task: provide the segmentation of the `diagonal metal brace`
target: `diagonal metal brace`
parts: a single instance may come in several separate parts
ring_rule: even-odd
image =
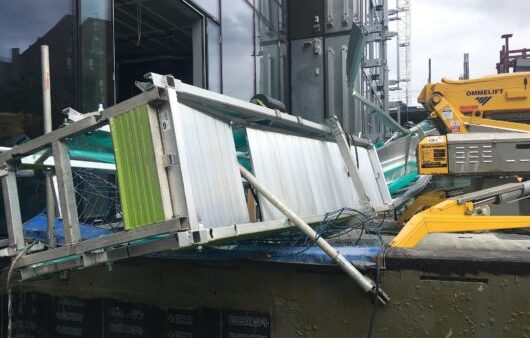
[[[347,169],[348,173],[359,196],[361,205],[367,209],[373,210],[370,201],[360,177],[358,165],[351,152],[350,146],[347,140],[346,135],[339,122],[337,117],[334,115],[326,121],[331,130],[332,135],[335,139]]]
[[[382,304],[386,304],[390,299],[383,290],[377,286],[371,279],[365,276],[358,270],[335,248],[324,239],[318,235],[316,231],[307,224],[304,220],[269,191],[266,188],[258,179],[242,166],[240,164],[240,173],[257,191],[273,205],[307,236],[313,241],[349,276],[360,286],[362,290],[376,295],[378,299]]]

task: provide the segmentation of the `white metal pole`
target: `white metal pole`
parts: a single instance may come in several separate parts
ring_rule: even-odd
[[[50,133],[53,129],[52,124],[51,101],[51,79],[50,74],[49,51],[49,47],[46,45],[42,45],[41,48],[42,82],[43,104],[44,133]],[[51,248],[56,246],[55,235],[55,221],[56,217],[55,212],[55,199],[53,191],[52,173],[48,172],[46,174],[46,193],[47,215],[47,232],[48,244]]]
[[[376,288],[375,283],[369,278],[365,276],[358,270],[336,249],[325,240],[299,216],[264,187],[262,183],[257,180],[258,179],[242,166],[240,164],[240,173],[258,192],[272,204],[305,234],[321,248],[328,256],[334,260],[337,265],[361,287],[363,291],[374,293],[378,289],[378,298],[384,305],[389,299],[381,289]]]

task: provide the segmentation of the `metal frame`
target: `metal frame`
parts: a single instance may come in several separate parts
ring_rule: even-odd
[[[390,247],[407,248],[414,248],[428,233],[483,231],[513,229],[530,227],[530,216],[489,216],[489,205],[514,202],[526,197],[530,194],[530,180],[522,183],[510,183],[474,192],[449,199],[437,204],[422,212],[415,214],[407,223],[396,237],[390,243]]]
[[[332,139],[331,128],[293,116],[202,89],[184,84],[170,76],[149,74],[153,84],[152,88],[137,96],[102,111],[98,117],[93,115],[0,154],[0,171],[5,203],[10,242],[9,255],[15,255],[25,248],[16,181],[14,162],[32,153],[52,146],[57,175],[59,196],[64,223],[66,242],[65,246],[37,252],[32,252],[20,258],[15,267],[20,269],[22,279],[28,279],[41,275],[70,269],[83,268],[141,255],[202,245],[257,233],[282,230],[294,226],[286,218],[256,223],[241,223],[211,228],[198,227],[185,230],[187,221],[187,204],[181,204],[180,213],[174,213],[174,218],[162,223],[87,240],[79,240],[79,222],[75,202],[71,172],[70,160],[64,140],[73,136],[99,128],[108,123],[110,118],[123,114],[138,106],[148,104],[162,111],[167,104],[184,104],[199,109],[204,113],[226,121],[236,121],[249,126],[261,126],[265,128],[278,128],[285,132],[320,138]],[[311,224],[319,223],[325,215],[317,215],[303,218],[304,222]],[[355,138],[356,145],[371,148],[371,144],[364,140]],[[348,158],[352,160],[350,151],[348,156],[343,155],[346,164]]]
[[[351,149],[349,145],[345,134],[336,116],[334,116],[328,120],[328,124],[330,125],[331,131],[339,147],[340,152],[345,162],[348,173],[351,180],[360,198],[360,204],[366,206],[370,206],[369,199],[365,190],[360,176],[358,167],[359,163],[356,163],[351,153]]]

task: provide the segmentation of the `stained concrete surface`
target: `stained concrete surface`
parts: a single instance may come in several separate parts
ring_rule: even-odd
[[[115,263],[110,271],[107,267],[97,267],[69,273],[65,280],[56,276],[43,280],[24,282],[17,291],[20,295],[35,293],[57,296],[90,299],[102,298],[136,304],[144,304],[159,309],[228,309],[269,314],[272,337],[366,337],[373,306],[371,299],[337,268],[251,262],[212,262],[208,263],[142,258]],[[393,269],[381,272],[382,288],[391,296],[391,302],[385,306],[377,306],[372,337],[530,337],[530,274],[479,272],[468,274],[440,274],[412,269]],[[52,337],[54,328],[50,327],[48,334]],[[245,337],[267,337],[257,335]]]

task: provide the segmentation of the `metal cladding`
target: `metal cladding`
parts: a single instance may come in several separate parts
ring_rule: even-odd
[[[269,131],[247,128],[247,133],[255,176],[266,185],[274,195],[289,205],[294,211],[302,216],[313,216],[346,207],[362,210],[359,197],[349,176],[337,144],[321,140]],[[373,205],[382,207],[384,198],[379,189],[374,173],[382,175],[380,167],[373,166],[369,156],[369,150],[363,147],[357,147],[356,151],[352,146],[352,151],[354,158],[358,157],[359,168],[365,189]],[[283,217],[280,212],[264,199],[260,201],[263,220],[274,220]]]
[[[358,157],[359,167],[359,173],[366,193],[371,202],[372,206],[377,208],[381,208],[392,202],[389,190],[384,178],[384,173],[377,157],[376,149],[372,148],[368,149],[363,147],[353,146],[350,148],[354,158]]]
[[[125,226],[127,230],[163,221],[165,218],[162,200],[162,194],[156,167],[155,155],[147,105],[143,105],[134,109],[127,113],[110,119],[120,190],[120,195]]]
[[[217,227],[248,222],[249,217],[244,194],[242,182],[239,172],[235,147],[232,130],[229,124],[185,105],[180,104],[177,109],[172,109],[172,115],[175,125],[182,137],[178,139],[178,151],[183,179],[189,181],[184,186],[191,228],[201,225],[205,227]]]

